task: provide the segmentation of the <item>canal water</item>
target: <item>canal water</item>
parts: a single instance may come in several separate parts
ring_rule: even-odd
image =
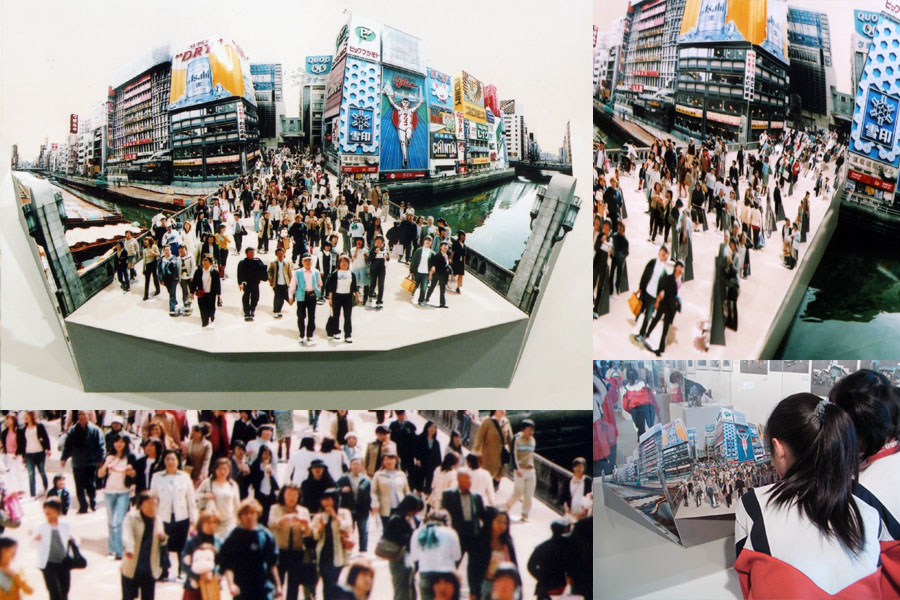
[[[865,235],[853,226],[839,225],[813,277],[791,326],[780,346],[776,358],[831,359],[837,357],[847,358],[886,357],[897,355],[900,345],[900,272],[895,243]]]
[[[159,211],[159,209],[132,204],[119,204],[98,197],[78,189],[67,187],[69,191],[98,206],[122,215],[124,219],[131,223],[137,222],[142,228],[148,228],[152,219]]]
[[[445,219],[451,228],[454,236],[460,229],[467,233],[467,245],[503,267],[513,270],[521,257],[530,234],[530,213],[539,187],[537,183],[515,179],[492,188],[463,194],[456,198],[420,209],[418,213]]]

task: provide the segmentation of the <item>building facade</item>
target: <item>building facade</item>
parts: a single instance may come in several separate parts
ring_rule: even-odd
[[[794,8],[789,8],[787,15],[791,88],[790,93],[800,95],[804,125],[814,125],[825,128],[829,125],[833,107],[831,89],[835,82],[834,67],[832,63],[830,28],[827,15],[819,12]]]
[[[500,104],[508,159],[511,162],[526,161],[528,154],[528,133],[520,103],[513,99],[508,100],[501,100]]]
[[[333,56],[329,55],[306,56],[304,71],[301,86],[299,114],[301,128],[308,145],[312,148],[322,148],[322,133],[326,86],[331,69]]]
[[[107,161],[107,167],[111,174],[122,177],[128,174],[133,163],[169,150],[169,125],[167,108],[171,83],[171,60],[168,45],[154,49],[133,61],[128,78],[113,87],[111,154]]]
[[[851,89],[855,92],[858,86],[866,60],[875,32],[875,26],[879,17],[879,12],[861,10],[857,9],[854,13],[854,29],[851,35]]]
[[[755,140],[761,131],[782,132],[785,126],[790,80],[788,60],[786,53],[786,6],[782,0],[768,0],[766,14],[751,10],[751,4],[740,4],[733,7],[725,0],[688,0],[678,42],[677,80],[675,86],[674,129],[687,136],[702,139],[720,136],[729,143]],[[734,22],[736,17],[742,29]]]
[[[284,105],[282,96],[283,86],[282,64],[278,63],[250,63],[250,70],[256,99],[259,127],[260,143],[274,148],[281,140],[281,123],[280,116],[284,114]]]

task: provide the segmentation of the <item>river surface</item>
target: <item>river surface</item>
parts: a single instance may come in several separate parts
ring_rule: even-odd
[[[530,212],[540,184],[514,179],[492,188],[463,194],[455,198],[446,200],[438,204],[420,208],[417,213],[437,218],[444,218],[450,226],[454,237],[460,229],[467,233],[467,245],[505,268],[514,269],[523,252],[530,234]]]
[[[895,243],[863,235],[853,227],[839,225],[813,277],[791,326],[780,346],[776,358],[801,359],[832,359],[837,357],[851,359],[894,357],[900,354],[900,264]]]

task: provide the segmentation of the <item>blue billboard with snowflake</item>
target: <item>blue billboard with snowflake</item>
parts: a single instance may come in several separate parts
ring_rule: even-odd
[[[426,103],[425,78],[419,75],[384,66],[382,78],[380,170],[384,172],[408,172],[410,177],[425,176],[428,169],[429,151],[429,116]],[[387,178],[394,179],[401,176],[388,174]]]
[[[378,153],[381,128],[379,106],[381,95],[381,69],[379,64],[348,57],[346,63],[340,109],[339,130],[339,151],[343,154],[374,155]]]
[[[850,151],[855,154],[895,168],[900,164],[900,144],[897,139],[897,125],[900,118],[900,23],[885,14],[881,14],[874,26],[874,36],[859,83],[851,127]]]

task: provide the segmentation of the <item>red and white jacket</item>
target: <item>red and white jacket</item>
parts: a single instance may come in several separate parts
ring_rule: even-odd
[[[900,541],[900,443],[895,441],[888,444],[864,463],[860,468],[859,481],[855,494],[878,511],[882,524],[882,541]]]
[[[654,396],[650,388],[642,381],[638,381],[633,384],[626,384],[625,389],[625,393],[623,399],[623,407],[625,411],[630,413],[634,407],[649,404],[653,404],[656,408],[658,415],[659,409]]]
[[[795,505],[777,507],[768,504],[774,484],[753,489],[744,494],[736,508],[735,534],[737,557],[734,567],[738,574],[745,599],[814,600],[835,598],[849,600],[900,598],[900,544],[893,542],[878,543],[881,532],[879,513],[860,498],[853,497],[861,513],[865,535],[863,551],[854,556],[837,538],[825,536]]]

